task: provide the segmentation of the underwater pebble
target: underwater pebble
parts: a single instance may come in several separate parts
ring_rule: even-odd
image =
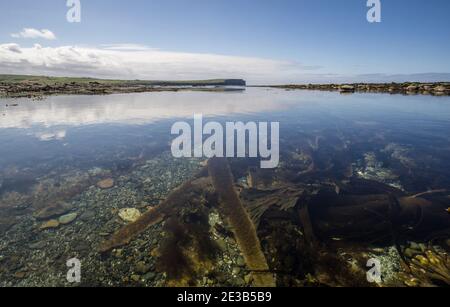
[[[117,249],[119,250],[115,250],[114,253],[115,257],[118,258],[122,258],[123,256],[123,250],[121,249]]]
[[[240,287],[244,286],[245,284],[244,278],[243,280],[241,277],[236,277],[238,278],[234,278],[232,282],[233,284],[234,285]]]
[[[142,277],[147,281],[151,281],[155,279],[156,275],[154,272],[149,272]]]
[[[90,210],[89,210],[85,212],[80,216],[80,219],[83,221],[88,221],[94,218],[95,218],[96,213]]]
[[[97,187],[101,189],[109,189],[113,187],[114,185],[114,180],[111,178],[106,179],[102,180],[97,183]]]
[[[405,248],[404,255],[410,258],[414,257],[418,252],[417,250],[414,250],[410,248],[407,248],[406,250]]]
[[[16,272],[14,275],[14,277],[18,279],[22,279],[26,277],[26,273],[24,272]]]
[[[244,261],[243,257],[239,257],[237,260],[236,264],[241,267],[244,267],[245,265],[245,259]]]
[[[141,215],[140,211],[134,208],[124,208],[119,211],[119,216],[123,221],[128,222],[134,222],[139,219]]]
[[[54,229],[55,228],[59,227],[60,223],[56,220],[50,220],[46,222],[40,226],[40,230]]]
[[[78,214],[76,213],[71,213],[60,217],[58,220],[59,223],[63,225],[66,225],[72,223],[78,216]]]
[[[227,245],[225,241],[226,240],[220,239],[219,238],[216,242],[221,250],[224,251],[227,249]]]
[[[143,274],[147,273],[151,268],[151,266],[142,261],[141,261],[137,263],[135,267],[135,271],[138,273]]]

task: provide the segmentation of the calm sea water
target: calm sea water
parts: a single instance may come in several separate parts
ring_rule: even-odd
[[[82,260],[84,285],[127,285],[131,283],[152,286],[164,285],[165,276],[158,271],[155,257],[150,256],[163,238],[160,224],[133,242],[131,246],[114,252],[111,257],[102,259],[96,251],[103,241],[126,223],[119,218],[120,209],[137,208],[142,212],[160,202],[173,189],[189,178],[199,167],[199,161],[173,159],[170,154],[171,126],[178,120],[193,122],[193,114],[203,114],[205,121],[275,121],[280,123],[280,167],[266,174],[279,183],[294,183],[299,187],[344,182],[350,178],[360,178],[379,183],[388,190],[394,188],[406,195],[450,188],[450,97],[367,94],[342,95],[338,93],[307,91],[291,91],[263,88],[250,88],[241,92],[172,92],[95,96],[57,96],[38,101],[23,99],[0,99],[0,285],[48,286],[67,285],[65,260],[75,257]],[[304,249],[290,251],[298,238],[297,225],[282,226],[287,237],[276,241],[292,244],[284,255],[277,254],[276,263],[297,263],[292,258]],[[300,257],[298,264],[284,268],[293,272],[292,278],[304,278],[307,273],[314,273],[315,268],[307,269],[308,260]],[[214,279],[214,285],[242,286],[245,272],[241,270],[240,279],[226,274],[225,282]],[[439,216],[442,221],[448,197],[445,193],[437,203]],[[106,178],[114,179],[114,188],[103,190],[97,181]],[[400,259],[388,250],[384,257],[389,268]],[[230,258],[238,263],[239,252],[236,246],[227,249]],[[217,262],[217,270],[230,275],[232,270],[222,262]],[[62,222],[52,226],[46,223],[55,218]],[[146,274],[147,266],[151,273],[136,277],[136,270]],[[280,280],[280,285],[291,285],[290,280]],[[370,248],[370,243],[363,241],[362,246]],[[202,277],[197,284],[205,285]],[[365,257],[360,264],[365,269]],[[365,277],[364,269],[359,277]]]
[[[250,88],[243,92],[215,93],[194,92],[133,94],[102,96],[54,96],[42,101],[0,99],[0,194],[8,191],[27,189],[26,185],[32,185],[39,176],[70,167],[84,169],[112,164],[119,160],[141,155],[151,155],[170,150],[170,126],[179,119],[191,121],[194,113],[202,114],[207,118],[235,121],[280,121],[281,151],[291,149],[302,138],[320,138],[321,143],[336,142],[337,137],[343,145],[349,146],[354,160],[363,159],[366,152],[383,151],[389,145],[396,145],[398,155],[402,153],[415,162],[418,178],[404,178],[413,190],[440,188],[444,185],[449,186],[450,164],[447,159],[450,155],[450,98],[446,97],[389,95],[385,94],[365,94],[343,95],[326,92],[292,91],[260,88]],[[14,177],[22,172],[27,173],[27,180],[23,179],[14,184]]]

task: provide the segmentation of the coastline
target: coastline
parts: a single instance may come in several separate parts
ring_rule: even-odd
[[[117,80],[82,78],[8,75],[0,75],[0,98],[27,98],[39,100],[52,95],[104,95],[134,93],[157,92],[198,91],[214,92],[237,91],[243,91],[247,87],[256,87],[273,88],[289,90],[313,90],[339,92],[343,94],[360,93],[382,93],[391,94],[414,95],[450,96],[450,82],[431,82],[427,83],[417,82],[393,83],[353,83],[331,84],[296,84],[274,85],[247,85],[244,79],[224,79],[176,81]]]
[[[46,96],[59,95],[102,95],[151,92],[203,91],[212,92],[241,91],[245,89],[246,84],[245,80],[239,79],[224,79],[181,81],[156,81],[134,80],[108,80],[102,79],[80,78],[48,77],[32,76],[0,75],[0,98],[28,98],[36,100],[44,99]]]
[[[450,82],[432,82],[428,83],[410,82],[404,83],[360,83],[338,84],[301,84],[279,85],[265,85],[249,86],[252,87],[263,87],[276,88],[290,90],[310,90],[331,91],[335,91],[343,93],[387,93],[392,94],[415,95],[419,94],[423,95],[444,96],[450,96]]]

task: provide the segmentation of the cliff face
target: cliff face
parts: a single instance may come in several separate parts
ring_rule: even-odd
[[[226,79],[228,80],[224,80],[224,85],[233,86],[246,86],[246,81],[242,79]]]

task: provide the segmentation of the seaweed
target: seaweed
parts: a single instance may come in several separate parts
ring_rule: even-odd
[[[136,236],[148,229],[148,228],[161,222],[175,213],[177,209],[182,207],[184,203],[187,203],[194,200],[198,200],[207,188],[210,183],[204,176],[205,173],[201,171],[192,180],[187,182],[178,188],[171,192],[169,196],[162,203],[143,214],[136,222],[128,224],[112,235],[110,239],[105,242],[98,248],[101,253],[106,253],[113,249],[127,244]]]
[[[206,207],[192,204],[196,208],[188,208],[179,217],[171,216],[165,223],[163,230],[165,235],[159,248],[159,256],[157,262],[158,271],[165,272],[171,285],[195,285],[195,278],[208,272],[220,251],[219,246],[210,238],[210,226],[208,223],[208,211]]]
[[[185,227],[175,218],[172,217],[167,220],[163,229],[166,235],[159,248],[159,256],[157,262],[157,269],[162,272],[166,272],[170,280],[180,279],[186,276],[193,276],[193,266],[192,262],[185,254],[182,247],[186,245],[191,241],[189,237],[185,231]]]
[[[248,268],[253,274],[253,278],[255,286],[275,286],[275,280],[273,274],[269,272],[269,267],[261,248],[260,242],[256,233],[256,229],[249,216],[242,204],[233,186],[233,177],[228,163],[225,158],[213,158],[208,161],[208,169],[213,182],[214,187],[219,196],[221,204],[221,212],[227,219],[232,229],[238,244],[243,255]]]

